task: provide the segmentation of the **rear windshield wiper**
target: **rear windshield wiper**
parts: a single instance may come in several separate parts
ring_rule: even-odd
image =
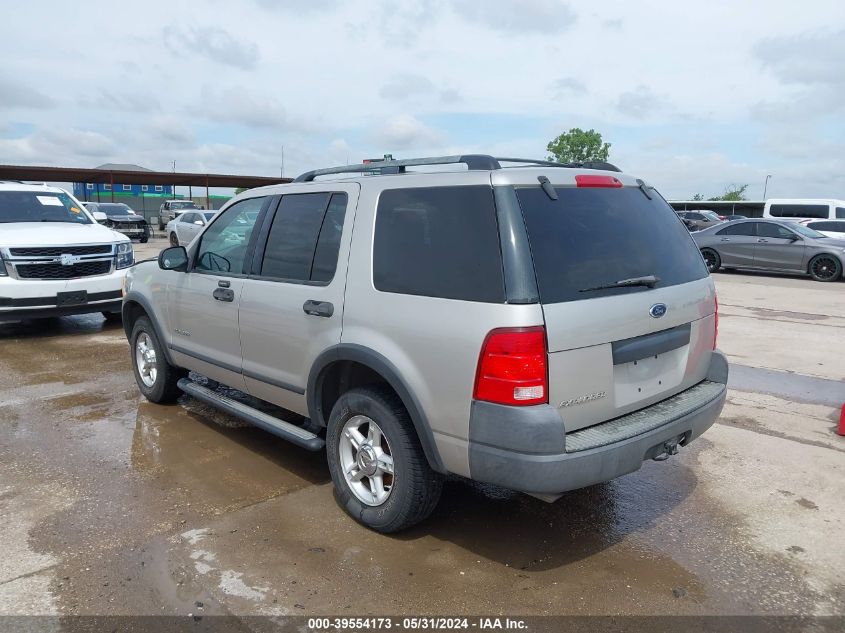
[[[579,290],[579,292],[585,292],[616,288],[624,287],[643,286],[653,288],[661,279],[653,275],[649,275],[647,276],[637,277],[618,281],[608,284],[591,287]]]

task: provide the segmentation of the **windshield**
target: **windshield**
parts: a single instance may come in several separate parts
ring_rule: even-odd
[[[193,209],[197,208],[195,203],[191,201],[178,201],[170,203],[172,209]]]
[[[0,223],[25,222],[55,222],[85,224],[91,224],[90,218],[68,194],[48,191],[0,191]]]
[[[128,205],[116,203],[100,203],[97,210],[104,212],[108,216],[117,216],[134,215],[134,212]]]
[[[790,228],[795,231],[804,236],[812,238],[826,238],[827,236],[817,231],[800,224],[790,224]]]
[[[541,300],[545,304],[647,291],[648,287],[667,287],[705,278],[708,274],[701,257],[687,230],[669,205],[657,195],[647,198],[639,188],[629,187],[617,189],[563,187],[556,189],[559,200],[552,200],[539,186],[516,189],[527,228]],[[653,275],[658,280],[609,288],[602,287]]]
[[[703,211],[705,212],[701,212],[707,219],[712,220],[720,220],[721,218],[715,212],[709,211]]]

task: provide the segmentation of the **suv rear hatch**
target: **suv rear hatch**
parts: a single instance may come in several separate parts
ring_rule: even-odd
[[[555,186],[556,200],[540,186],[516,187],[529,239],[548,339],[549,403],[557,407],[568,432],[616,418],[665,399],[702,381],[706,376],[715,339],[715,290],[701,257],[681,219],[655,191],[635,186],[622,186],[617,178],[590,174],[585,186]]]

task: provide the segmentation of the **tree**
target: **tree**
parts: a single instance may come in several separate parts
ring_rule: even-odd
[[[247,190],[249,188],[243,187],[239,187],[235,189],[234,194],[235,195],[237,195]]]
[[[693,201],[701,201],[705,200],[704,196],[700,193],[696,193],[692,198]]]
[[[747,184],[743,185],[733,184],[725,188],[723,195],[710,198],[709,201],[741,201],[746,200],[745,193],[749,185]]]
[[[592,129],[585,131],[579,128],[572,128],[568,132],[564,132],[548,143],[547,149],[551,154],[547,160],[564,163],[592,161],[607,161],[611,144],[603,143],[601,134]]]

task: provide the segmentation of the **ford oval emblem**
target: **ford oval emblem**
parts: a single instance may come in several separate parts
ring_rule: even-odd
[[[661,303],[656,304],[652,305],[649,311],[650,316],[654,318],[660,318],[664,316],[668,310],[666,305]]]

